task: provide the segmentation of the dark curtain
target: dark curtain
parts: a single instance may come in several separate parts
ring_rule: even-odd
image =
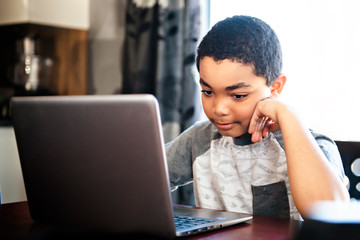
[[[200,9],[199,0],[128,0],[126,12],[125,42],[123,60],[123,88],[122,93],[150,93],[156,96],[159,102],[165,142],[170,141],[200,118],[201,109],[200,100],[200,90],[197,82],[198,76],[195,64],[195,56],[200,30]],[[173,200],[178,203],[193,204],[192,186],[187,186],[173,195]]]
[[[199,119],[200,114],[199,89],[196,83],[198,77],[195,66],[195,53],[199,36],[200,20],[200,6],[197,0],[182,1],[178,0],[144,1],[128,0],[126,15],[126,31],[124,53],[124,59],[123,93],[150,93],[155,95],[159,102],[164,130],[165,142],[171,140]]]

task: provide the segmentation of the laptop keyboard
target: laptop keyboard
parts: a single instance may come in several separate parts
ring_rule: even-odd
[[[199,218],[184,216],[174,216],[176,230],[181,230],[199,225],[208,223],[213,222],[214,222],[214,220],[208,219]]]

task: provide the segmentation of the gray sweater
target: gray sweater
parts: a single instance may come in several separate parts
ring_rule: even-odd
[[[193,182],[196,205],[200,207],[231,211],[280,217],[285,218],[302,219],[293,201],[289,184],[287,166],[282,135],[280,131],[272,133],[260,143],[252,143],[250,135],[238,138],[222,136],[210,122],[207,120],[202,122],[197,122],[173,141],[166,144],[166,149],[171,187],[174,189],[178,186]],[[344,179],[344,172],[340,155],[334,141],[323,135],[312,132],[314,137],[331,164],[342,179]]]

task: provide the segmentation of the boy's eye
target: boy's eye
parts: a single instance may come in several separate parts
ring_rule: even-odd
[[[213,92],[208,90],[202,90],[201,92],[205,94],[207,96],[211,96]]]
[[[242,99],[243,98],[247,96],[248,95],[235,94],[233,95],[236,100]]]

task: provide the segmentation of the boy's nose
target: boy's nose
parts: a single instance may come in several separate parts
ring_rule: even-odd
[[[214,101],[214,112],[217,116],[221,116],[228,115],[229,113],[229,109],[226,103],[227,102],[223,100],[225,99],[218,99]]]

